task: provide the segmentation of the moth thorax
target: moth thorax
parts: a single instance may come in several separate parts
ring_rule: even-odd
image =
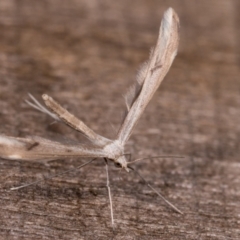
[[[124,149],[122,145],[121,145],[119,141],[116,140],[112,142],[104,147],[104,149],[106,152],[108,156],[108,158],[117,160],[118,158],[124,154]]]

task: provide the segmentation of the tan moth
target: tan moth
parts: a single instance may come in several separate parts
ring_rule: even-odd
[[[126,115],[115,139],[113,140],[104,137],[96,133],[84,123],[69,112],[49,96],[45,94],[42,96],[47,108],[40,104],[34,97],[30,95],[32,102],[28,101],[29,105],[47,114],[56,120],[66,124],[75,130],[81,132],[84,136],[90,140],[94,147],[84,147],[80,145],[67,145],[57,142],[39,137],[19,138],[0,135],[0,157],[12,160],[16,159],[34,161],[32,160],[52,160],[61,158],[84,157],[94,158],[79,167],[83,167],[97,158],[103,158],[106,164],[107,178],[107,186],[110,200],[111,218],[112,225],[114,225],[113,208],[109,183],[108,170],[108,161],[111,161],[128,172],[135,171],[142,179],[142,176],[129,165],[133,162],[128,162],[126,156],[124,149],[125,145],[132,133],[134,127],[138,121],[144,110],[158,88],[168,71],[176,55],[179,41],[179,20],[177,15],[173,9],[169,8],[164,14],[161,24],[158,39],[156,45],[152,50],[148,61],[143,66],[138,75],[135,85],[129,89],[125,96],[126,104],[127,108]],[[177,212],[182,213],[168,201],[157,191],[153,187],[147,183],[150,188]],[[26,184],[26,185],[11,189],[18,189],[32,184]]]

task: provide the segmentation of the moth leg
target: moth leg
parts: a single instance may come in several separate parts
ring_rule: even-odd
[[[150,189],[154,192],[168,205],[175,211],[180,214],[183,214],[183,212],[181,211],[175,206],[170,202],[158,191],[150,185],[138,171],[131,167],[127,167],[130,169],[138,175]]]
[[[107,181],[106,186],[108,190],[108,191],[110,206],[111,220],[112,226],[114,229],[114,222],[113,211],[113,207],[111,193],[109,178],[108,166],[108,162],[106,158],[104,158],[105,162],[106,170]]]
[[[112,141],[108,139],[101,136],[96,133],[80,120],[72,114],[70,113],[52,98],[49,96],[45,94],[44,93],[42,97],[47,107],[53,112],[66,124],[75,130],[80,132],[92,142],[96,145],[102,147],[111,142]]]
[[[26,184],[16,187],[13,187],[9,189],[11,190],[16,190],[27,187],[33,185],[35,185],[41,182],[54,178],[58,176],[60,176],[70,172],[76,171],[78,169],[82,168],[90,163],[95,160],[97,159],[95,158],[93,159],[92,159],[85,163],[78,166],[74,169],[67,170],[54,175],[49,176],[43,179],[38,180],[30,183]]]

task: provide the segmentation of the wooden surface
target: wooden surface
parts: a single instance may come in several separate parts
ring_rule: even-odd
[[[111,180],[116,228],[113,233],[111,225],[104,164],[101,160],[81,170],[17,191],[9,191],[10,187],[37,180],[68,169],[73,169],[87,159],[61,160],[46,164],[42,163],[0,160],[0,210],[0,239],[206,239],[240,239],[240,123],[240,96],[239,67],[240,39],[239,24],[240,20],[239,1],[230,0],[200,1],[184,0],[180,1],[138,0],[131,1],[59,0],[44,1],[18,0],[0,1],[0,133],[15,136],[37,135],[47,137],[68,138],[82,142],[82,137],[68,128],[57,124],[51,125],[52,120],[23,103],[29,91],[40,100],[41,93],[47,93],[55,98],[100,134],[109,137],[114,137],[119,126],[124,108],[124,101],[122,96],[134,80],[137,68],[148,56],[149,50],[156,42],[160,21],[164,11],[171,5],[179,15],[181,24],[181,37],[179,53],[169,73],[146,110],[127,145],[127,151],[132,153],[132,158],[160,155],[185,155],[185,159],[155,159],[139,162],[136,166],[143,176],[184,212],[182,216],[172,211],[133,174],[127,174],[111,166]]]

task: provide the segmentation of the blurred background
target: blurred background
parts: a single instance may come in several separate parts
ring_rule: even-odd
[[[167,158],[145,160],[135,165],[141,174],[184,212],[183,216],[173,212],[133,174],[127,174],[111,167],[111,180],[116,228],[112,233],[107,191],[105,187],[106,179],[103,161],[98,162],[78,172],[74,172],[37,185],[14,192],[9,191],[10,187],[29,182],[78,166],[85,159],[53,161],[48,164],[1,160],[0,229],[0,239],[204,239],[239,239],[240,205],[240,171],[239,154],[240,130],[239,35],[239,1],[235,0],[194,1],[190,0],[137,0],[130,1],[90,0],[44,0],[40,1],[22,0],[7,0],[0,3],[0,133],[13,136],[37,135],[52,138],[68,138],[81,143],[85,140],[77,133],[59,124],[53,124],[51,119],[29,107],[24,101],[30,93],[40,100],[43,93],[49,94],[100,134],[114,139],[121,123],[125,107],[123,96],[129,86],[133,84],[139,66],[148,59],[150,48],[156,43],[161,19],[165,10],[169,7],[173,7],[180,17],[180,44],[178,54],[168,74],[144,113],[126,147],[132,155],[132,159],[160,155],[166,156],[177,155],[186,157],[181,159]]]

